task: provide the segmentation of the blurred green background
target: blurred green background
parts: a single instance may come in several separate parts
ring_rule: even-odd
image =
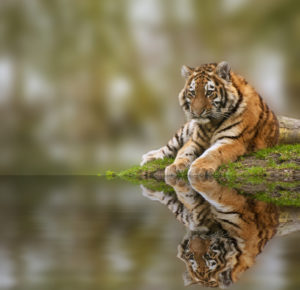
[[[300,1],[294,0],[213,0],[207,1],[185,0],[117,0],[113,1],[77,0],[0,0],[0,133],[1,140],[0,163],[0,174],[66,174],[99,172],[107,168],[115,169],[139,163],[142,153],[163,145],[184,120],[178,104],[177,96],[184,83],[180,75],[181,64],[194,66],[208,62],[229,61],[235,71],[245,76],[250,83],[254,85],[277,113],[300,118]]]

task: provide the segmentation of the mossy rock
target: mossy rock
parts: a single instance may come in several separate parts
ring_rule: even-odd
[[[254,153],[240,157],[236,162],[230,163],[222,166],[215,172],[214,177],[223,185],[237,189],[241,193],[264,201],[286,206],[300,206],[300,144],[295,145],[281,145],[271,148],[264,149]],[[141,184],[154,191],[162,191],[170,193],[174,192],[173,188],[164,183],[164,171],[165,167],[172,163],[174,159],[167,158],[153,161],[148,163],[143,166],[135,166],[120,172],[107,171],[105,175],[109,179],[120,178],[135,184]],[[181,173],[179,177],[187,178],[187,170]]]
[[[223,183],[232,183],[246,181],[252,181],[258,183],[264,180],[275,180],[290,181],[300,179],[300,144],[296,144],[294,145],[281,145],[271,148],[264,149],[254,153],[240,157],[236,162],[230,163],[222,166],[214,173],[214,177],[219,181]],[[133,178],[138,179],[153,178],[159,180],[164,180],[164,168],[172,163],[175,159],[167,158],[153,161],[141,166],[135,166],[118,173],[109,171],[105,174],[110,177],[117,176],[123,178]],[[187,170],[179,174],[179,177],[187,177]]]

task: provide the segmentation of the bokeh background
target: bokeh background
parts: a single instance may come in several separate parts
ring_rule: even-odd
[[[249,82],[254,85],[277,113],[300,118],[300,0],[213,0],[207,1],[185,0],[106,0],[53,0],[49,1],[35,0],[0,0],[0,13],[0,174],[86,174],[100,172],[108,168],[116,169],[139,163],[142,153],[163,145],[184,120],[178,104],[177,96],[184,83],[180,75],[181,64],[193,66],[208,62],[229,61],[233,69],[246,77]]]

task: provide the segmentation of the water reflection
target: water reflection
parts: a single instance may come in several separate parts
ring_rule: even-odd
[[[212,179],[192,178],[189,184],[186,180],[167,177],[166,181],[174,190],[176,194],[150,190],[142,185],[143,195],[153,200],[157,200],[164,204],[173,212],[177,219],[187,227],[188,231],[179,245],[177,257],[185,263],[186,271],[183,277],[185,285],[198,284],[208,287],[227,287],[236,282],[244,271],[253,266],[257,255],[261,253],[268,241],[274,237],[291,233],[300,229],[299,209],[288,207],[281,207],[241,195],[235,190],[222,186]]]
[[[66,289],[79,290],[93,289],[126,290],[145,290],[149,289],[183,290],[182,273],[185,269],[184,263],[176,257],[177,247],[185,233],[185,227],[190,228],[186,240],[193,241],[184,246],[197,252],[198,233],[202,225],[197,223],[197,215],[186,214],[186,219],[179,223],[170,211],[162,204],[150,200],[142,195],[139,186],[118,180],[106,181],[98,177],[8,177],[0,176],[0,290],[28,289],[32,290],[49,289],[62,290]],[[247,271],[233,287],[234,290],[269,289],[284,290],[299,289],[300,250],[299,245],[300,231],[284,238],[273,239],[263,251],[251,271]],[[198,212],[192,210],[197,207],[197,198],[202,197],[193,190],[189,197],[184,183],[176,179],[177,196],[169,186],[173,193],[157,193],[147,189],[144,193],[155,199],[160,199],[175,213],[178,205],[187,213]],[[278,216],[277,234],[283,235],[299,228],[299,210],[276,208]],[[213,216],[213,206],[209,205],[207,212],[202,215]],[[159,187],[153,184],[152,189]],[[197,284],[194,289],[200,289]]]

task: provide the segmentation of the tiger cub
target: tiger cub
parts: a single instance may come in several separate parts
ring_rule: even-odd
[[[254,265],[256,256],[261,252],[268,241],[275,235],[279,222],[279,212],[277,206],[240,195],[235,190],[221,186],[214,180],[199,180],[192,178],[191,185],[183,180],[170,178],[166,181],[174,188],[176,194],[153,191],[143,187],[143,194],[153,200],[157,200],[166,205],[179,221],[183,223],[189,230],[178,247],[178,257],[186,264],[186,271],[183,278],[185,285],[198,284],[208,287],[227,287],[238,280],[243,272]]]
[[[176,161],[165,169],[165,175],[173,175],[189,167],[188,175],[210,175],[222,164],[234,161],[240,156],[263,148],[273,146],[277,143],[279,134],[279,125],[276,117],[252,86],[250,86],[244,78],[232,72],[227,62],[222,62],[218,64],[207,64],[194,68],[182,66],[182,74],[186,81],[185,85],[179,95],[179,103],[186,115],[188,122],[178,130],[172,139],[164,146],[157,150],[151,151],[143,155],[141,165],[153,160],[168,157],[174,157]]]

